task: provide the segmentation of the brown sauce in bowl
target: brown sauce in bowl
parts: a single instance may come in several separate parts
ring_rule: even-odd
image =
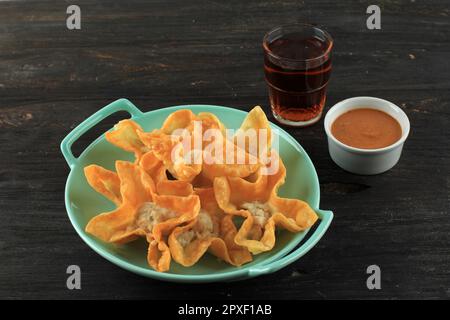
[[[331,125],[331,133],[336,139],[345,144],[352,147],[364,149],[374,149],[383,148],[392,145],[402,137],[402,130],[400,124],[393,117],[382,111],[363,107],[348,111],[339,116]]]

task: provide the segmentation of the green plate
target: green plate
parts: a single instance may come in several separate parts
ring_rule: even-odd
[[[115,160],[133,160],[133,156],[107,142],[103,135],[90,144],[77,159],[71,152],[71,145],[83,134],[105,118],[118,111],[127,111],[133,120],[140,124],[146,131],[159,128],[169,114],[179,109],[191,109],[194,113],[203,112],[211,112],[218,116],[228,128],[239,128],[247,113],[236,109],[211,105],[189,105],[164,108],[144,113],[126,99],[120,99],[103,108],[85,120],[68,134],[61,143],[61,150],[71,169],[65,188],[65,203],[70,221],[79,235],[92,249],[111,262],[129,271],[152,278],[169,281],[184,282],[206,282],[240,280],[274,272],[295,261],[309,251],[321,238],[329,226],[333,217],[333,212],[318,209],[320,197],[319,182],[314,166],[307,154],[296,140],[282,129],[271,123],[271,127],[279,130],[279,152],[288,171],[286,182],[280,189],[281,196],[306,200],[320,217],[311,236],[306,237],[309,230],[299,233],[293,233],[283,230],[277,231],[277,241],[273,250],[255,256],[253,261],[241,267],[233,267],[208,254],[192,267],[184,267],[172,261],[170,270],[165,273],[156,272],[148,266],[146,258],[147,243],[143,240],[119,246],[104,243],[91,236],[84,231],[86,225],[91,218],[100,213],[114,209],[114,205],[92,189],[88,184],[82,169],[89,164],[97,164],[113,170]]]

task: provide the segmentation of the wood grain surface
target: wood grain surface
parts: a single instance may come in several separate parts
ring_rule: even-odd
[[[243,298],[293,299],[336,298],[430,299],[450,297],[450,219],[449,215],[450,111],[450,6],[448,1],[376,1],[382,12],[381,30],[367,30],[366,23],[368,1],[299,1],[181,1],[76,1],[82,11],[81,30],[66,29],[66,9],[73,1],[0,1],[0,299],[44,298],[144,298],[173,299],[206,298],[224,299]],[[61,139],[86,117],[115,99],[127,97],[144,111],[173,105],[195,103],[217,104],[247,110],[259,103],[269,115],[268,98],[263,76],[261,40],[264,33],[276,25],[299,21],[316,23],[325,27],[335,39],[332,77],[329,87],[326,109],[344,98],[365,95],[380,97],[398,104],[407,114],[411,122],[411,132],[398,165],[387,173],[375,176],[352,175],[338,168],[329,157],[322,121],[307,129],[287,129],[304,147],[315,164],[321,182],[321,207],[335,211],[335,219],[327,234],[312,251],[295,263],[274,274],[240,282],[200,285],[172,284],[144,278],[121,269],[103,259],[83,243],[70,224],[64,206],[64,186],[69,170],[59,150]],[[66,289],[66,267],[72,264],[80,265],[82,272],[82,290]],[[379,265],[382,272],[382,290],[368,290],[366,286],[366,267],[373,264]],[[116,117],[83,138],[76,150],[81,151],[94,138],[112,125]]]

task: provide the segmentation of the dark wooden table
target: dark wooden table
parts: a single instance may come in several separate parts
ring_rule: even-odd
[[[385,298],[450,298],[450,220],[449,213],[450,116],[449,37],[450,7],[448,1],[378,1],[382,19],[381,30],[367,30],[366,23],[368,1],[213,1],[76,1],[82,10],[81,30],[66,29],[66,9],[73,1],[11,1],[0,4],[0,298],[253,298]],[[64,186],[69,169],[59,151],[61,139],[86,117],[117,98],[127,97],[145,111],[172,105],[195,103],[218,104],[246,110],[259,103],[270,114],[262,69],[261,37],[272,26],[297,21],[314,22],[325,26],[335,39],[334,64],[326,108],[345,98],[364,95],[385,98],[401,106],[411,120],[411,132],[399,164],[389,172],[375,176],[359,176],[346,173],[335,165],[329,157],[322,122],[305,129],[288,129],[311,156],[319,174],[321,185],[321,207],[335,211],[335,219],[328,233],[313,250],[297,262],[274,274],[241,282],[223,284],[185,285],[166,283],[144,278],[125,271],[103,259],[83,243],[70,224],[64,206]],[[82,268],[82,290],[66,289],[66,267],[73,263]],[[382,290],[368,290],[366,286],[366,267],[373,264],[379,265],[382,273]],[[76,147],[79,151],[115,121],[117,117],[98,127]]]

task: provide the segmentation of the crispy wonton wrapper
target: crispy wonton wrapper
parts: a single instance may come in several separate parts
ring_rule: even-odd
[[[182,109],[174,112],[169,115],[164,122],[160,130],[163,133],[167,135],[171,135],[175,130],[179,129],[183,129],[187,128],[191,126],[193,121],[196,120],[196,116],[191,110],[187,109]]]
[[[222,160],[218,161],[204,161],[201,174],[204,177],[212,181],[217,177],[227,176],[244,178],[257,171],[261,165],[256,157],[248,153],[243,149],[240,148],[232,142],[222,137],[221,144],[223,147]],[[226,155],[233,155],[232,160],[227,162]],[[238,157],[241,157],[241,161],[238,161]]]
[[[120,192],[122,197],[122,201],[118,207],[113,211],[100,214],[91,219],[85,228],[87,232],[106,242],[119,243],[125,243],[133,240],[140,236],[144,236],[146,233],[135,225],[135,220],[138,209],[143,203],[152,201],[152,194],[155,189],[154,183],[148,175],[137,165],[124,161],[116,161],[116,168],[118,176],[120,180]]]
[[[89,165],[84,168],[84,172],[88,182],[92,188],[110,200],[118,206],[122,203],[122,197],[120,191],[120,180],[116,172],[111,171],[97,165]]]
[[[204,122],[203,129],[216,128],[220,130],[222,135],[225,137],[226,135],[226,128],[224,124],[219,120],[219,118],[212,113],[208,112],[200,112],[197,116],[198,119],[202,121],[203,124]]]
[[[204,181],[209,180],[211,185],[215,177],[222,176],[230,176],[245,177],[257,171],[260,165],[257,156],[250,154],[243,149],[237,147],[235,143],[226,139],[225,132],[226,128],[215,115],[205,112],[201,113],[197,116],[193,114],[190,110],[178,110],[169,116],[164,123],[161,129],[149,133],[145,133],[141,131],[136,131],[140,139],[164,165],[176,179],[192,182],[200,173]],[[255,109],[249,115],[243,123],[241,132],[245,134],[252,124],[260,126],[255,129],[268,128],[267,118],[261,118],[261,113],[264,114],[262,110]],[[195,135],[201,133],[205,134],[210,129],[219,129],[219,134],[214,141],[203,143],[203,149],[195,149]],[[190,154],[190,163],[185,160],[188,151],[183,148],[182,141],[182,134],[189,134],[191,139],[190,145],[193,149]],[[219,155],[215,153],[220,151],[221,156],[218,161],[203,161],[203,152],[206,148],[210,148],[214,157]],[[233,163],[227,163],[225,156],[233,154]],[[219,142],[220,150],[213,148],[213,142]],[[195,127],[194,121],[198,121],[201,126],[201,132],[195,130],[200,130],[200,127]],[[178,128],[186,131],[180,131],[174,134]],[[238,161],[238,155],[242,157],[242,161]]]
[[[240,129],[235,133],[234,140],[236,145],[241,138],[245,143],[245,151],[259,158],[263,153],[267,153],[270,151],[272,135],[270,124],[264,112],[260,106],[255,106],[247,115],[241,125]],[[251,132],[256,134],[250,135]]]
[[[137,164],[144,153],[149,151],[148,149],[140,139],[137,132],[143,132],[143,130],[135,121],[128,119],[120,121],[115,125],[113,130],[105,133],[105,137],[107,141],[126,151],[134,153]]]
[[[166,168],[164,165],[164,163],[157,158],[152,151],[150,151],[146,153],[141,157],[139,164],[144,170],[153,180],[156,184],[161,181],[166,181],[167,179]]]
[[[200,209],[200,201],[197,195],[193,195],[183,196],[175,195],[179,192],[184,195],[188,193],[189,187],[181,182],[173,182],[176,187],[172,188],[166,185],[169,182],[159,182],[156,187],[153,181],[147,173],[138,165],[124,161],[116,161],[117,174],[120,180],[120,190],[122,201],[118,208],[110,212],[103,213],[91,219],[86,227],[86,232],[90,233],[103,241],[119,244],[130,242],[138,237],[145,236],[149,242],[148,263],[157,271],[167,271],[170,266],[170,254],[165,237],[177,226],[195,219]],[[143,205],[153,203],[156,211],[169,212],[173,215],[159,221],[153,216],[149,218],[141,218],[140,209]],[[157,195],[158,184],[161,190],[170,190],[171,195]],[[155,221],[152,225],[150,221]]]
[[[202,169],[201,175],[212,181],[217,177],[226,176],[239,177],[244,178],[256,172],[259,168],[261,164],[259,160],[259,152],[266,152],[270,149],[271,133],[270,126],[266,116],[262,109],[256,105],[248,114],[233,138],[232,141],[227,140],[225,132],[226,128],[214,115],[208,114],[204,115],[216,120],[222,133],[221,141],[223,148],[223,159],[226,160],[227,156],[232,155],[233,161],[225,161],[221,163],[204,163]],[[266,129],[266,137],[265,145],[259,140],[265,136],[260,136],[259,129]],[[258,149],[259,145],[263,146],[263,150]],[[254,138],[250,144],[250,137]],[[252,133],[250,129],[255,130]]]
[[[149,133],[145,133],[141,131],[136,132],[141,140],[164,165],[167,169],[175,178],[185,181],[191,181],[202,171],[202,165],[201,150],[195,151],[195,145],[194,140],[195,135],[212,128],[221,130],[221,132],[225,132],[225,127],[216,116],[210,113],[200,113],[197,117],[191,110],[183,109],[174,112],[168,116],[160,130],[155,130]],[[191,161],[188,163],[185,159],[186,153],[181,142],[184,133],[189,135],[191,140],[191,147],[194,149],[190,156]],[[195,127],[194,123],[196,120],[202,127]],[[201,130],[201,132],[195,130]]]
[[[147,239],[149,242],[148,257],[147,255],[148,263],[156,270],[162,272],[168,271],[170,267],[171,256],[169,248],[167,244],[167,236],[178,226],[184,223],[188,223],[197,217],[200,209],[200,202],[197,195],[191,195],[186,197],[182,196],[164,195],[161,196],[154,194],[154,203],[160,207],[168,209],[179,214],[175,217],[159,223],[154,226],[152,235],[147,234]]]
[[[241,178],[231,177],[219,177],[214,180],[214,188],[216,199],[220,208],[229,214],[241,216],[245,219],[234,239],[236,244],[247,247],[254,254],[258,254],[273,249],[275,242],[275,227],[280,226],[292,232],[300,232],[312,226],[318,218],[317,215],[306,202],[296,199],[281,198],[277,194],[278,187],[283,184],[286,174],[286,170],[281,159],[277,156],[279,160],[279,166],[277,172],[272,175],[259,175],[254,183]],[[249,208],[254,207],[254,211],[258,214],[252,214]],[[262,213],[268,216],[261,216]]]
[[[162,133],[158,131],[154,131],[150,133],[138,133],[141,139],[149,148],[153,153],[164,165],[171,174],[177,179],[191,182],[201,171],[201,163],[196,163],[193,159],[192,163],[187,163],[184,158],[185,154],[183,146],[181,142],[181,138],[179,139],[175,136]]]
[[[232,265],[239,266],[252,260],[250,252],[244,247],[238,246],[234,241],[237,230],[232,220],[232,215],[224,215],[218,206],[212,188],[199,188],[194,191],[200,196],[201,204],[201,210],[197,218],[187,225],[175,228],[169,237],[169,245],[170,251],[174,260],[184,266],[188,267],[194,265],[208,250],[214,255]]]

